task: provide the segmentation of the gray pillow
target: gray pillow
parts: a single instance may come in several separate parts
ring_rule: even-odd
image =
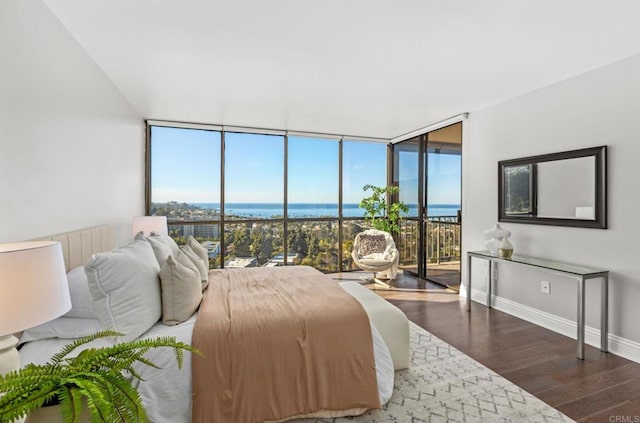
[[[208,285],[208,274],[209,270],[208,267],[196,253],[192,249],[189,245],[186,245],[181,248],[181,250],[191,261],[196,267],[200,274],[202,283],[202,288],[203,292]]]
[[[189,236],[186,246],[187,245],[199,256],[206,265],[209,269],[209,259],[207,249],[198,242],[193,236]]]
[[[193,262],[188,258],[184,252],[180,251],[174,260],[172,255],[167,258],[159,273],[161,282],[162,292],[162,323],[169,325],[175,325],[183,322],[189,319],[195,312],[198,308],[202,299],[202,283],[200,274]]]
[[[171,248],[167,245],[161,240],[156,237],[147,237],[146,239],[152,247],[154,254],[158,263],[159,267],[162,267],[168,256],[172,254]]]
[[[67,273],[67,277],[72,307],[70,311],[65,314],[66,317],[83,318],[96,318],[92,304],[92,299],[84,266],[80,266],[73,269]]]
[[[130,341],[138,337],[145,332],[161,318],[161,301],[160,284],[158,278],[159,266],[149,242],[144,239],[136,239],[130,243],[109,252],[94,254],[85,265],[85,269],[93,302],[93,309],[100,322],[106,327],[125,334],[124,341]]]
[[[158,232],[151,232],[149,238],[152,238],[158,240],[166,245],[170,249],[171,253],[175,258],[179,251],[179,247],[173,238],[167,235],[156,233]]]

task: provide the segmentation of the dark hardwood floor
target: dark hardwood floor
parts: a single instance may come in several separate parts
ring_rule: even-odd
[[[479,303],[472,303],[471,313],[466,312],[463,300],[453,291],[426,282],[427,291],[415,292],[399,290],[385,290],[376,286],[376,292],[404,311],[409,319],[578,422],[640,422],[640,365],[610,353],[602,353],[596,347],[585,346],[585,360],[576,359],[576,341],[494,309],[488,309]],[[358,279],[359,273],[334,274],[336,279],[345,280]],[[407,276],[399,275],[396,285],[401,286]],[[405,281],[404,285],[414,286],[416,282]]]

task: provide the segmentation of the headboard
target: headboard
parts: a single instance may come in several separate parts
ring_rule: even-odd
[[[53,240],[61,243],[67,272],[76,267],[84,265],[91,255],[100,252],[109,251],[115,247],[115,240],[112,227],[108,225],[103,225],[49,236],[40,238],[42,240]]]

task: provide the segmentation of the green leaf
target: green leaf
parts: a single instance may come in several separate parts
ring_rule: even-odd
[[[365,210],[364,218],[373,228],[394,234],[399,232],[400,229],[399,222],[402,217],[401,212],[408,213],[408,207],[402,202],[392,202],[388,205],[387,202],[398,197],[400,189],[396,186],[379,187],[368,184],[363,187],[363,191],[372,191],[371,195],[362,199],[359,206]]]

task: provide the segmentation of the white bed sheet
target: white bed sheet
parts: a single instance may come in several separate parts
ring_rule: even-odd
[[[137,364],[136,369],[145,381],[136,381],[137,387],[147,411],[150,421],[157,423],[189,423],[191,419],[191,355],[186,352],[182,370],[178,369],[172,350],[165,348],[152,350],[147,354],[147,358],[163,369],[160,370]],[[381,404],[385,404],[390,398],[393,390],[394,378],[394,368],[390,353],[385,343],[375,327],[371,324],[374,348],[374,357],[376,365],[378,387]],[[26,343],[20,351],[21,363],[23,367],[28,363],[42,364],[47,362],[52,355],[72,341],[68,339],[50,339]],[[175,336],[177,340],[190,344],[194,324],[198,314],[181,324],[173,326],[167,326],[159,322],[140,338],[152,338],[160,336]],[[94,347],[106,346],[111,343],[103,338],[87,345]]]

